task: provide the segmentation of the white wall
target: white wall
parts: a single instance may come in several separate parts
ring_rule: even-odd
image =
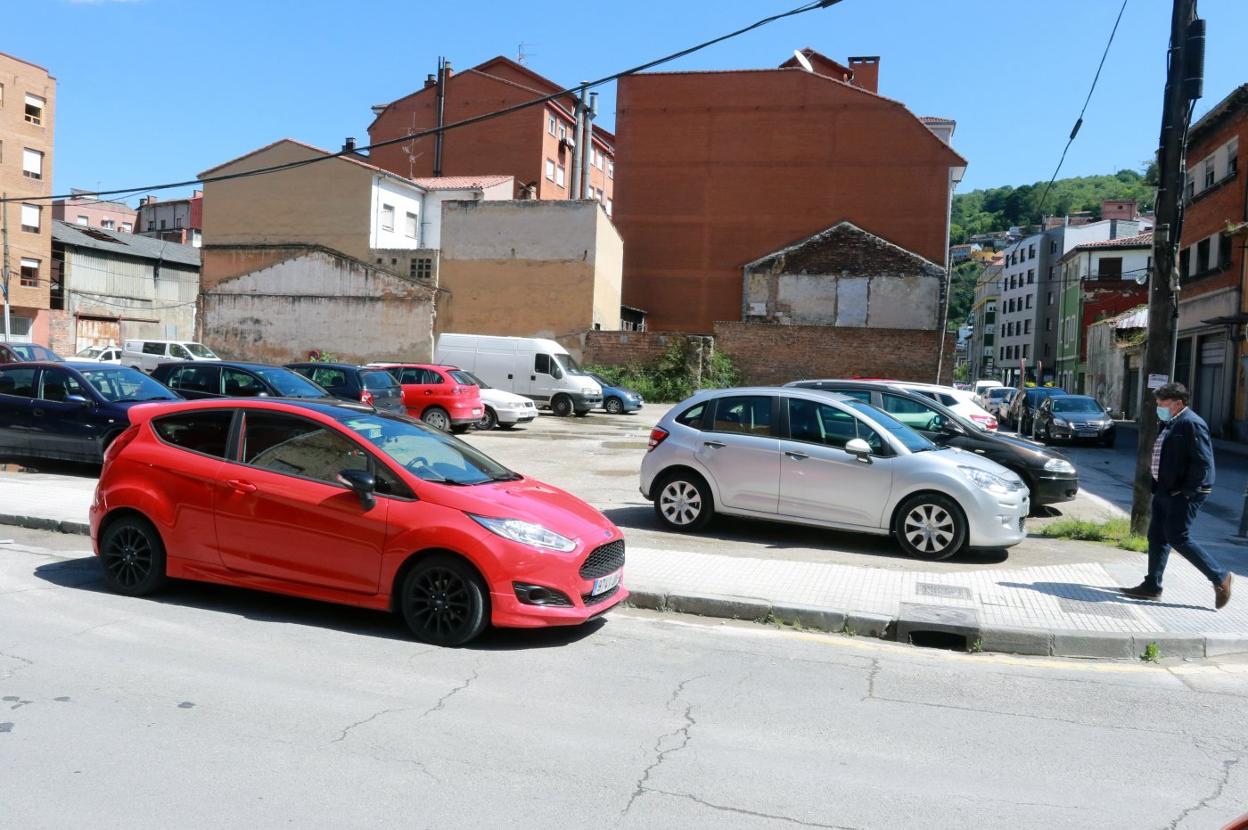
[[[370,249],[413,249],[430,246],[421,244],[420,234],[424,211],[426,194],[422,189],[413,185],[404,185],[386,177],[376,176],[373,181],[371,200]],[[384,204],[394,207],[394,224],[391,230],[382,229],[382,209]],[[416,216],[416,237],[408,236],[406,215],[409,211]]]

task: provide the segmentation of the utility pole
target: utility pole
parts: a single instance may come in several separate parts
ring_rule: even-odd
[[[2,216],[0,223],[0,236],[2,236],[2,245],[0,245],[0,255],[2,259],[0,278],[0,287],[3,291],[3,338],[5,342],[9,342],[11,336],[9,291],[10,281],[8,218],[8,202],[6,193],[0,194],[0,212]]]
[[[1173,381],[1178,323],[1179,276],[1177,265],[1182,226],[1186,139],[1191,102],[1202,96],[1205,22],[1196,18],[1196,0],[1173,0],[1171,33],[1168,51],[1168,65],[1157,163],[1159,179],[1155,212],[1153,270],[1150,277],[1148,337],[1145,346],[1142,371],[1146,379],[1159,375]],[[1144,535],[1149,524],[1151,500],[1151,455],[1160,427],[1154,406],[1149,406],[1149,383],[1145,383],[1138,418],[1138,441],[1131,521],[1132,532]]]
[[[436,97],[436,117],[437,131],[435,137],[433,176],[439,178],[442,174],[442,165],[444,141],[445,105],[448,61],[440,55],[437,66]]]

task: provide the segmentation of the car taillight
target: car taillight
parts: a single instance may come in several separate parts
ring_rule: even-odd
[[[977,423],[983,425],[986,429],[993,430],[997,429],[998,425],[997,421],[994,417],[987,415],[970,415],[971,419]]]
[[[374,397],[370,390],[365,389],[361,392],[360,399],[363,403],[370,405],[374,405]]]
[[[656,426],[652,430],[649,439],[647,452],[653,451],[656,448],[668,437],[669,433],[665,429]]]
[[[139,425],[131,425],[111,442],[106,448],[103,455],[103,464],[108,465],[117,455],[120,451],[137,437]]]

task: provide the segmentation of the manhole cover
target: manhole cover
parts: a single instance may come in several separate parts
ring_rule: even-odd
[[[947,598],[972,600],[972,592],[966,587],[933,583],[920,582],[915,584],[917,594]]]
[[[1078,614],[1123,619],[1135,619],[1134,615],[1129,606],[1115,602],[1092,602],[1067,598],[1058,598],[1059,606],[1064,613]]]

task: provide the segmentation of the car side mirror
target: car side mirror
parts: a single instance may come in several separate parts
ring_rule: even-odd
[[[939,424],[939,430],[943,435],[954,436],[964,434],[964,431],[960,425],[950,419],[942,418]]]
[[[337,481],[356,493],[364,510],[371,510],[376,504],[375,490],[376,486],[376,480],[374,475],[368,471],[356,469],[343,469],[337,475]]]
[[[845,446],[846,451],[856,456],[858,460],[863,463],[872,463],[871,458],[871,450],[870,445],[863,439],[859,438],[855,438],[849,440]]]
[[[84,396],[75,394],[66,395],[65,401],[68,403],[75,403],[84,408],[88,408],[92,406],[93,402]]]

